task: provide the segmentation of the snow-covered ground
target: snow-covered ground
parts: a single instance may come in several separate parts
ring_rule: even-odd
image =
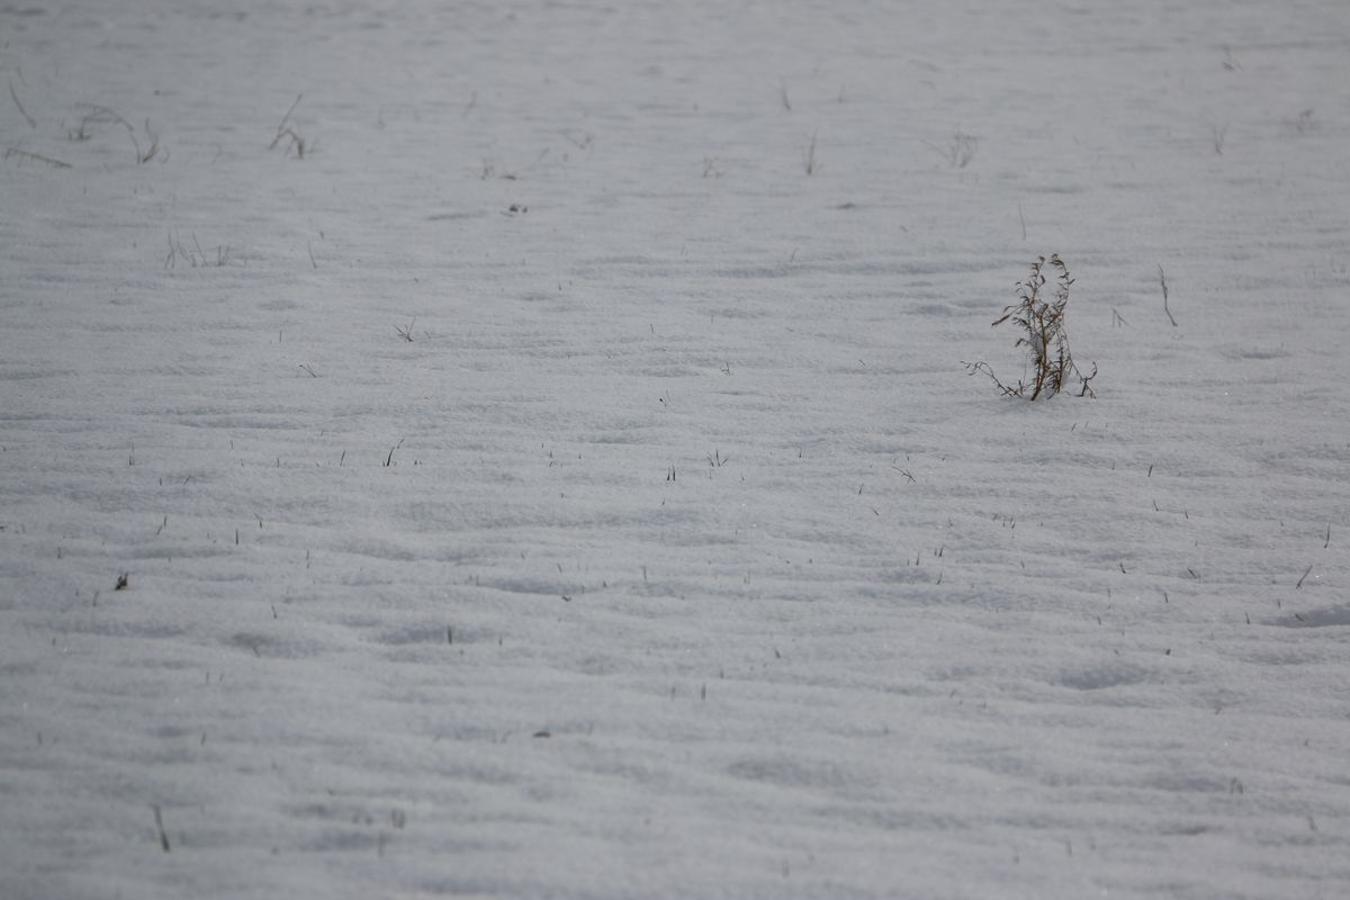
[[[1342,898],[1350,893],[1350,7],[1344,0],[1036,3],[574,2],[23,0],[0,5],[0,893],[5,898],[541,897]],[[990,328],[1034,258],[1054,251],[1076,275],[1067,325],[1080,365],[1097,364],[1096,398],[1011,401],[962,363],[985,360],[1007,381],[1023,374],[1011,330]]]

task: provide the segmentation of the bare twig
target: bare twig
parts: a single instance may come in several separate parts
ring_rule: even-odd
[[[82,119],[78,129],[70,135],[73,140],[87,140],[91,136],[88,130],[89,124],[119,124],[124,128],[133,144],[138,163],[144,163],[150,158],[145,155],[137,138],[135,128],[124,118],[114,110],[97,104],[79,103],[76,108],[89,110]]]
[[[156,826],[162,849],[165,853],[169,853],[171,850],[170,842],[162,820],[161,807],[157,804],[153,804],[152,807]]]
[[[138,155],[138,160],[141,164],[145,164],[155,158],[160,152],[159,138],[157,133],[152,131],[150,125],[150,120],[147,118],[144,125],[144,129],[147,136],[150,141],[150,147],[142,154]]]
[[[1227,123],[1221,126],[1216,124],[1211,124],[1210,128],[1212,145],[1216,155],[1222,156],[1226,140],[1228,128]]]
[[[978,137],[957,130],[945,146],[928,141],[923,142],[943,157],[951,168],[963,169],[968,166],[975,156],[979,141]]]
[[[819,168],[819,165],[816,159],[816,151],[817,139],[816,132],[813,132],[806,150],[804,154],[804,165],[805,171],[808,176],[814,175]]]
[[[278,132],[285,128],[292,114],[303,98],[303,93],[299,93],[284,115],[278,126]]]
[[[1073,370],[1080,380],[1081,388],[1078,397],[1096,397],[1095,392],[1092,388],[1090,382],[1098,375],[1098,368],[1095,362],[1092,365],[1092,371],[1089,375],[1084,375],[1073,365]]]
[[[9,92],[13,101],[30,128],[34,129],[38,126],[36,122],[27,112],[20,101],[15,90],[12,77],[9,81]]]
[[[981,372],[987,375],[995,384],[1005,396],[1015,397],[1021,395],[1025,386],[1019,383],[1016,387],[1007,386],[999,380],[988,363],[984,361],[980,361],[973,363],[963,361],[963,365],[967,368],[968,374],[972,375]]]
[[[303,92],[296,98],[278,124],[276,133],[268,149],[273,149],[289,137],[290,141],[285,148],[288,152],[293,149],[296,153],[297,158],[304,159],[307,140],[288,125],[291,116],[303,97]]]
[[[5,149],[4,158],[8,159],[11,155],[42,162],[55,167],[67,169],[74,168],[71,164],[40,154],[22,150],[14,147],[10,147]]]
[[[164,269],[173,269],[181,259],[192,268],[201,268],[214,267],[221,268],[231,265],[231,247],[224,245],[216,245],[214,261],[202,247],[194,232],[191,236],[192,246],[187,246],[177,234],[170,232],[167,237],[169,250],[164,263]]]
[[[1163,299],[1164,310],[1170,321],[1173,327],[1177,327],[1178,323],[1172,315],[1168,306],[1169,292],[1164,270],[1162,266],[1158,264],[1158,270]]]

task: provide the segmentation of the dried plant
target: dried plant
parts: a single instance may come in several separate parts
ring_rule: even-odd
[[[1073,279],[1066,265],[1056,253],[1047,258],[1042,256],[1032,263],[1027,278],[1017,284],[1017,302],[1006,307],[1002,316],[992,323],[994,327],[1011,322],[1021,332],[1014,346],[1027,348],[1032,370],[1031,381],[1019,380],[1015,386],[1002,383],[986,362],[966,363],[969,373],[985,372],[1007,396],[1023,397],[1032,400],[1055,395],[1064,389],[1072,378],[1077,378],[1081,386],[1078,396],[1096,396],[1089,383],[1098,373],[1094,363],[1091,374],[1083,375],[1073,361],[1065,328],[1065,315]],[[1048,266],[1054,277],[1053,298],[1042,296],[1049,281],[1046,272]]]
[[[231,247],[225,245],[217,245],[212,255],[200,245],[195,234],[191,234],[191,244],[186,244],[176,233],[170,232],[168,236],[168,251],[164,264],[164,269],[175,269],[180,260],[192,268],[225,267],[233,264]]]
[[[944,158],[949,167],[956,169],[964,169],[973,161],[979,144],[979,137],[957,130],[945,145],[941,145],[928,141],[923,142]]]
[[[821,168],[816,156],[817,138],[816,132],[813,132],[808,145],[803,154],[803,162],[805,173],[809,176],[814,175]]]
[[[304,159],[308,144],[304,136],[298,133],[291,124],[291,116],[303,98],[303,94],[299,94],[278,124],[275,136],[268,149],[274,149],[280,145],[286,153],[294,152],[298,159]]]
[[[113,109],[95,104],[81,103],[76,106],[85,112],[76,129],[67,130],[67,137],[73,141],[88,141],[92,136],[91,126],[106,124],[119,125],[125,129],[134,147],[138,164],[145,164],[162,155],[164,162],[168,157],[167,151],[161,151],[158,135],[151,128],[149,119],[145,120],[144,130],[149,143],[148,149],[144,149],[137,137],[135,127]]]
[[[1159,264],[1158,269],[1159,276],[1163,300],[1164,311],[1173,327],[1178,327],[1178,323],[1172,315],[1168,306],[1169,292],[1163,267]]]

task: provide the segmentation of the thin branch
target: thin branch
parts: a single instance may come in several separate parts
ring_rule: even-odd
[[[1162,266],[1158,264],[1158,270],[1163,299],[1164,310],[1170,321],[1173,327],[1177,327],[1178,323],[1172,315],[1168,306],[1169,292],[1164,270]]]
[[[165,828],[163,822],[161,810],[159,804],[152,804],[152,808],[159,839],[163,852],[167,853],[171,852],[171,845]]]
[[[14,147],[10,147],[5,149],[4,158],[8,159],[11,156],[17,156],[42,162],[55,167],[69,169],[74,167],[70,164],[41,154],[25,151]]]
[[[988,363],[984,361],[980,361],[973,363],[962,361],[970,375],[982,372],[990,378],[1005,396],[1013,397],[1022,396],[1026,386],[1020,383],[1015,387],[1007,386],[997,377]]]
[[[301,101],[304,93],[300,93],[290,106],[280,122],[278,126],[278,135],[286,128],[286,124],[295,109]]]
[[[160,152],[159,138],[157,133],[153,132],[150,125],[150,121],[147,117],[145,121],[144,129],[147,136],[150,141],[150,146],[148,150],[138,156],[139,163],[144,164],[155,158]]]
[[[144,163],[148,158],[143,153],[139,142],[136,137],[135,128],[124,118],[114,110],[97,104],[79,103],[76,107],[90,110],[81,121],[79,130],[76,135],[79,140],[87,139],[86,125],[92,122],[109,122],[122,125],[126,130],[135,150],[138,163]]]
[[[303,92],[296,98],[278,124],[275,137],[269,146],[269,150],[274,148],[286,138],[289,137],[291,142],[286,149],[295,149],[298,158],[304,159],[306,142],[304,138],[288,125],[291,116],[303,97]]]
[[[813,175],[819,168],[816,158],[817,133],[813,132],[808,146],[804,154],[804,165],[805,173],[809,176]]]
[[[12,77],[9,81],[9,92],[13,101],[28,124],[30,128],[35,129],[37,125],[36,121],[28,114],[19,99],[14,88]]]

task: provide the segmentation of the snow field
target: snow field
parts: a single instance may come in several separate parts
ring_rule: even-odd
[[[0,896],[63,897],[1341,897],[1349,884],[1346,534],[1350,532],[1350,272],[1350,16],[1338,2],[943,6],[647,4],[94,4],[0,7],[0,65],[15,94],[1,116],[0,238]],[[1077,359],[1099,365],[1098,398],[1010,403],[961,362],[985,359],[1007,379],[1019,375],[1010,332],[989,327],[1036,255],[1059,251],[1078,280],[1066,320]],[[271,142],[290,105],[306,156]],[[132,129],[98,117],[76,141],[86,103],[117,111]],[[154,133],[164,152],[137,163]]]

